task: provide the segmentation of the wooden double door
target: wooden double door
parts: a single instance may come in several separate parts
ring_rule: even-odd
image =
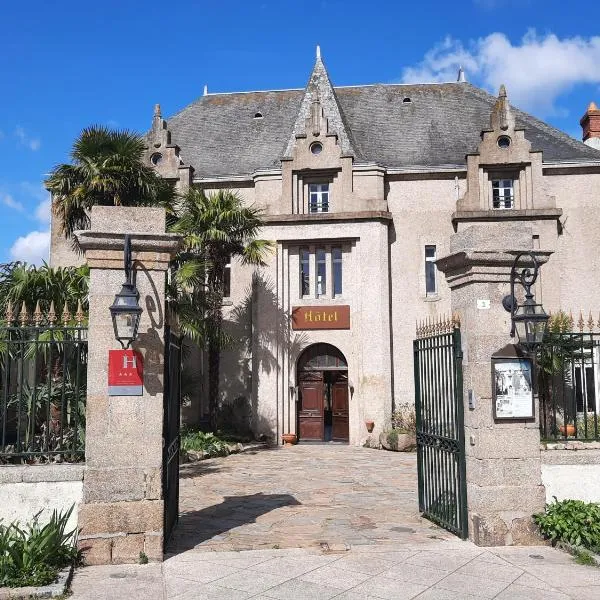
[[[298,423],[299,441],[334,441],[347,442],[349,438],[349,403],[347,370],[309,370],[299,373]]]

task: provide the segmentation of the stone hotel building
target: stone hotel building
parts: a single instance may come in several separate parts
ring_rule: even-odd
[[[360,445],[370,435],[365,422],[374,421],[374,435],[388,425],[394,405],[414,401],[412,341],[416,322],[450,314],[450,292],[443,275],[437,271],[436,260],[450,253],[450,236],[474,224],[496,224],[501,236],[503,224],[519,222],[531,232],[532,247],[553,252],[537,283],[536,296],[547,310],[599,311],[600,269],[600,111],[592,103],[582,119],[584,144],[510,105],[504,86],[496,97],[466,82],[461,71],[456,82],[444,84],[333,86],[319,55],[304,89],[230,93],[208,93],[165,121],[157,105],[149,139],[148,160],[163,177],[176,181],[178,188],[236,189],[248,203],[263,209],[266,223],[261,237],[275,242],[267,266],[255,269],[232,262],[224,312],[225,325],[239,343],[222,355],[220,393],[224,414],[255,431],[281,441],[282,433],[296,433],[300,440],[346,441]],[[56,265],[72,261],[54,225],[51,261]],[[208,416],[204,391],[187,418],[200,421]],[[511,239],[500,240],[499,247],[511,248]]]

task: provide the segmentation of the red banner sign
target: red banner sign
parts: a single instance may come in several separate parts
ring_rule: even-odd
[[[129,349],[125,350],[109,350],[108,381],[108,396],[138,396],[143,395],[143,357],[139,352]]]

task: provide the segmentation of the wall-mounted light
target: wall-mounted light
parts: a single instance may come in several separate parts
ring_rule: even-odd
[[[521,252],[515,257],[510,275],[510,295],[504,297],[502,302],[505,309],[511,313],[511,337],[517,336],[520,345],[529,352],[533,352],[542,342],[547,328],[548,317],[541,304],[536,304],[531,288],[537,279],[539,270],[539,265],[533,252]],[[515,283],[521,284],[525,292],[525,302],[519,306],[515,294]],[[519,270],[519,260],[526,255],[531,259],[531,264],[523,267]]]
[[[123,348],[128,348],[137,336],[141,314],[143,310],[139,305],[139,293],[133,281],[132,276],[131,243],[130,235],[126,233],[124,247],[124,261],[125,281],[120,291],[115,297],[114,301],[110,308],[115,337],[120,343]]]

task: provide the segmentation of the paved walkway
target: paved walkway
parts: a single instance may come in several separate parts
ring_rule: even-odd
[[[416,458],[415,453],[398,453],[341,445],[299,445],[294,447],[259,451],[213,459],[182,467],[180,482],[180,520],[170,550],[176,553],[199,547],[217,551],[330,546],[339,547],[361,544],[388,543],[405,543],[416,538],[427,539],[432,535],[450,539],[451,535],[420,517],[418,512]]]
[[[93,567],[82,568],[73,578],[73,600],[115,600],[123,598],[154,600],[252,599],[257,600],[296,598],[302,600],[335,598],[339,600],[468,600],[475,599],[524,600],[597,600],[600,596],[600,569],[575,565],[571,557],[548,547],[483,549],[458,539],[419,517],[417,510],[415,455],[331,445],[323,446],[301,446],[214,459],[181,468],[181,521],[164,564]]]
[[[211,552],[191,551],[171,557],[161,565],[88,567],[75,574],[72,600],[247,600],[322,600],[334,598],[338,600],[478,600],[485,599],[508,600],[596,600],[600,597],[600,569],[576,565],[569,555],[547,547],[481,549],[465,541],[431,540],[423,544],[392,547],[386,544],[353,547],[350,551],[329,554],[309,549],[258,550],[237,552]]]

